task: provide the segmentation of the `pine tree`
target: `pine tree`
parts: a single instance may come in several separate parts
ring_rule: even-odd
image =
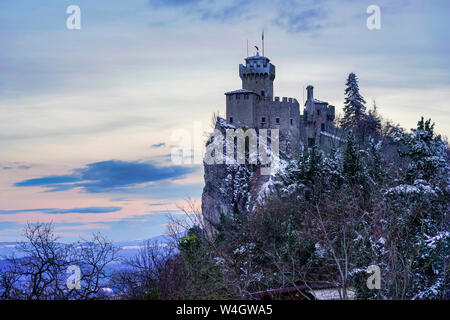
[[[363,166],[358,148],[355,139],[354,134],[350,131],[347,136],[346,142],[346,146],[344,151],[343,160],[343,174],[346,178],[346,182],[351,185],[355,185],[361,183],[364,175]]]
[[[408,167],[407,178],[407,183],[413,183],[416,179],[431,180],[437,177],[441,177],[443,171],[447,166],[446,145],[439,134],[437,137],[434,132],[434,123],[431,123],[431,119],[425,121],[423,116],[417,125],[417,129],[412,130],[412,133],[401,133],[398,140],[405,145],[406,150],[399,150],[400,156],[410,158],[411,161]]]
[[[346,129],[358,129],[365,115],[365,111],[366,109],[365,104],[366,102],[359,92],[358,78],[354,73],[350,73],[347,80],[346,85],[345,94],[346,96],[344,106],[344,115],[341,121],[341,125]]]

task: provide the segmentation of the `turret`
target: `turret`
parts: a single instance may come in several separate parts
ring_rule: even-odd
[[[254,56],[245,58],[246,65],[240,64],[239,69],[240,78],[242,79],[242,89],[250,90],[262,97],[273,97],[273,82],[275,78],[275,66],[269,62],[271,61],[267,57],[259,56],[259,52]]]
[[[307,100],[311,101],[312,100],[314,99],[313,94],[313,89],[314,87],[310,85],[309,86],[308,85],[306,89],[307,91]]]

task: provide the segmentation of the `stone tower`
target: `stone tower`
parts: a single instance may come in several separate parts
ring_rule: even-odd
[[[245,61],[246,62],[245,66],[242,64],[239,65],[239,74],[242,81],[242,88],[253,92],[263,97],[273,97],[273,82],[275,78],[275,66],[269,62],[271,61],[267,57],[259,56],[259,52],[255,56],[246,58]]]
[[[327,133],[334,131],[333,122],[335,118],[335,107],[327,103],[329,102],[322,101],[315,98],[314,99],[313,86],[309,85],[307,88],[307,99],[304,106],[304,111],[303,115],[305,128],[305,142],[308,148],[314,145],[319,145],[324,146],[331,136]]]

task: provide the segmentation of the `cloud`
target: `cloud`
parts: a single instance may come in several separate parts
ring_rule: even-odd
[[[230,1],[214,0],[210,1],[200,0],[149,0],[149,5],[154,8],[162,8],[166,7],[175,8],[179,8],[183,10],[183,13],[186,13],[198,16],[201,20],[208,21],[213,21],[211,20],[222,22],[229,21],[238,18],[242,18],[242,16],[247,15],[253,11],[248,9],[257,2],[253,0],[238,0]]]
[[[2,164],[0,162],[0,169],[3,170],[12,170],[14,169],[27,170],[33,167],[31,165],[23,164],[19,162],[12,162],[14,163],[10,163]]]
[[[52,185],[57,184],[66,183],[70,183],[79,181],[79,178],[74,176],[47,176],[41,178],[31,179],[16,183],[15,186],[21,187],[40,186]]]
[[[110,213],[120,211],[123,207],[85,207],[83,208],[73,208],[67,209],[47,208],[29,209],[9,210],[0,210],[0,214],[15,214],[20,213],[37,212],[49,214],[57,214],[80,213]]]
[[[154,7],[167,6],[182,6],[194,4],[203,2],[201,1],[203,0],[149,0],[149,4]]]
[[[40,186],[50,188],[47,192],[52,192],[68,190],[76,188],[80,188],[87,192],[92,193],[108,192],[117,191],[123,188],[134,186],[150,182],[179,179],[196,170],[196,168],[179,166],[158,166],[152,163],[134,162],[129,162],[117,160],[110,160],[101,162],[92,163],[83,168],[75,169],[72,174],[59,176],[49,176],[17,182],[14,186],[21,187]]]
[[[160,202],[155,202],[157,203],[153,203],[147,204],[150,206],[158,206],[165,205],[168,203]]]
[[[164,214],[168,215],[177,214],[184,214],[184,211],[183,211],[179,209],[175,209],[171,210],[152,210],[148,211],[148,213],[157,214]]]
[[[104,224],[97,223],[93,223],[91,224],[69,224],[61,226],[56,227],[56,231],[73,230],[94,230],[96,231],[100,229],[109,229],[110,227]]]
[[[201,14],[201,20],[215,20],[223,22],[237,18],[241,18],[245,15],[247,15],[252,11],[247,9],[252,7],[251,6],[252,1],[248,0],[240,0],[236,1],[227,1],[227,5],[223,6],[214,5],[212,8],[207,8],[200,10]]]
[[[233,21],[239,18],[240,21],[244,20],[253,19],[259,23],[265,17],[271,17],[271,23],[282,28],[288,32],[296,33],[301,32],[307,32],[323,28],[322,21],[326,17],[323,5],[325,1],[285,0],[274,1],[262,0],[233,0],[229,1],[215,0],[171,0],[167,1],[163,0],[149,0],[149,5],[153,8],[157,9],[166,8],[182,10],[184,15],[186,14],[198,17],[201,21],[211,21],[226,22]]]
[[[151,145],[151,148],[157,148],[164,147],[166,144],[163,142],[160,143]]]
[[[318,6],[317,7],[309,8],[303,4],[301,5],[296,1],[283,1],[283,4],[278,9],[278,14],[272,22],[276,25],[291,33],[295,33],[308,32],[318,30],[324,28],[323,22],[327,15],[324,9]]]

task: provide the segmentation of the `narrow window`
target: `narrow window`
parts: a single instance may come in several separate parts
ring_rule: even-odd
[[[280,119],[278,116],[276,119],[276,123],[279,124],[280,123]]]
[[[265,117],[262,117],[262,118],[261,122],[264,123],[265,123]]]
[[[245,94],[244,97],[244,99],[248,100],[249,98],[249,94]]]
[[[317,114],[319,117],[320,114],[320,110],[317,110]]]
[[[325,130],[325,125],[323,122],[321,125],[321,131],[324,132]]]
[[[291,117],[290,122],[291,127],[293,124],[293,119]]]
[[[264,90],[262,91],[261,92],[261,96],[263,96],[264,98],[265,94]]]
[[[236,94],[236,99],[239,100],[240,98],[240,94]]]
[[[230,123],[233,123],[233,117],[230,117]]]

